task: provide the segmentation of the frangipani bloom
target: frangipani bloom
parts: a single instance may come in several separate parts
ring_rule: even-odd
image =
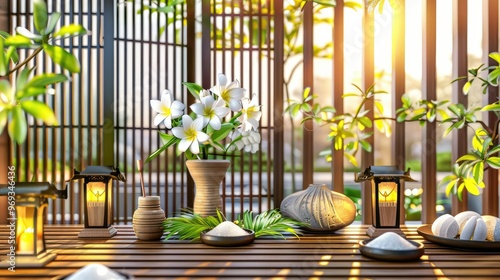
[[[172,134],[177,138],[181,139],[178,145],[178,149],[183,152],[187,152],[188,147],[193,154],[199,154],[200,150],[199,144],[209,140],[210,136],[203,132],[202,133],[203,125],[203,118],[198,118],[193,121],[189,115],[182,115],[182,127],[176,127],[172,128]]]
[[[244,89],[240,87],[238,79],[227,85],[227,77],[223,74],[218,74],[218,85],[214,86],[211,90],[213,93],[217,95],[225,101],[229,106],[231,110],[235,112],[240,111],[242,107],[241,104],[241,100],[243,99],[245,91]]]
[[[196,103],[190,106],[193,112],[195,112],[199,117],[203,119],[203,127],[205,127],[208,123],[213,129],[218,130],[221,128],[221,120],[230,113],[230,109],[225,106],[225,101],[219,98],[216,102],[212,96],[206,96],[201,98],[201,103]]]
[[[241,136],[241,138],[233,143],[232,144],[232,145],[228,147],[228,152],[234,151],[234,146],[236,146],[238,150],[240,150],[244,149],[245,152],[249,152],[254,153],[258,151],[259,149],[259,145],[261,141],[261,137],[259,132],[255,131],[243,131],[235,130],[230,136],[231,139],[235,140],[239,137]]]
[[[262,114],[256,96],[249,98],[245,97],[245,89],[241,88],[238,79],[228,84],[228,80],[224,74],[219,74],[217,85],[208,90],[195,83],[189,82],[183,83],[195,99],[194,103],[185,105],[178,101],[173,101],[173,96],[167,89],[162,93],[161,101],[155,100],[150,101],[152,109],[159,114],[154,117],[155,126],[165,122],[167,133],[160,133],[163,146],[151,154],[145,161],[148,162],[170,147],[176,145],[179,152],[185,152],[187,159],[203,158],[204,159],[211,158],[213,154],[232,152],[236,150],[255,153],[260,149],[261,137],[258,130]]]
[[[168,90],[164,90],[161,97],[161,101],[157,100],[150,100],[150,104],[153,110],[158,113],[154,119],[154,125],[159,125],[163,121],[167,128],[172,128],[172,119],[178,118],[178,117],[182,116],[184,112],[183,112],[185,105],[178,101],[177,100],[173,101],[172,95]]]
[[[257,130],[259,126],[259,121],[261,117],[262,113],[260,110],[260,104],[258,106],[256,94],[251,100],[245,98],[242,101],[242,105],[241,116],[237,118],[242,124],[242,131],[248,131],[252,129]]]

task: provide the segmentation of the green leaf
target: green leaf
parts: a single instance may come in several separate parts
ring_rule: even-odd
[[[8,114],[9,110],[5,109],[0,109],[0,134],[2,134],[5,127],[6,127],[8,118]]]
[[[449,196],[451,192],[456,186],[459,180],[455,175],[448,175],[441,181],[439,185],[445,185],[446,183],[446,192],[445,190],[446,196]]]
[[[476,196],[480,194],[479,187],[479,185],[473,180],[475,179],[467,178],[465,180],[464,178],[464,183],[465,187],[469,193],[473,194],[471,195],[476,195]]]
[[[20,73],[17,77],[16,82],[16,88],[18,91],[21,90],[25,87],[29,77],[33,69],[34,68],[31,68],[25,67]]]
[[[147,163],[158,156],[164,151],[174,144],[180,141],[180,139],[173,137],[172,139],[157,150],[148,156],[144,163]]]
[[[408,113],[403,112],[401,113],[397,116],[397,122],[404,122],[406,120],[407,114]]]
[[[161,140],[163,144],[165,144],[171,141],[173,137],[174,138],[176,137],[172,135],[170,135],[170,134],[159,131],[159,135]]]
[[[43,36],[39,34],[34,33],[26,28],[21,26],[17,26],[15,30],[18,35],[23,36],[38,43],[41,43],[43,40]]]
[[[48,22],[47,26],[45,30],[45,34],[50,34],[53,32],[56,25],[60,18],[61,14],[62,13],[57,12],[53,12],[50,16],[48,20]]]
[[[472,81],[471,83],[471,81],[467,81],[464,85],[462,89],[463,94],[467,95],[469,93]]]
[[[29,47],[33,46],[33,45],[30,39],[24,36],[18,35],[13,35],[15,36],[11,36],[5,39],[5,42],[4,42],[6,46],[23,47]]]
[[[456,162],[465,161],[473,161],[478,159],[472,155],[468,154],[465,155],[461,156],[460,158],[456,160]]]
[[[54,38],[61,37],[74,36],[83,35],[87,34],[87,30],[81,25],[77,24],[70,24],[62,27],[56,32],[53,35]]]
[[[0,76],[5,76],[7,73],[8,72],[9,60],[6,56],[5,52],[3,51],[4,49],[4,38],[0,38]]]
[[[461,182],[463,183],[459,184],[457,191],[457,196],[460,202],[461,200],[462,202],[463,191],[465,187],[466,183],[465,185],[465,182]]]
[[[211,136],[212,141],[217,142],[221,141],[225,138],[227,137],[227,136],[231,131],[234,127],[234,125],[230,123],[224,123],[220,126],[222,127],[218,130],[213,132]]]
[[[500,53],[496,52],[493,52],[489,54],[489,57],[496,61],[496,62],[500,64]]]
[[[204,89],[199,85],[195,83],[187,82],[183,82],[183,84],[194,97],[198,100],[200,100],[199,93],[199,92]]]
[[[35,100],[27,100],[20,103],[21,108],[36,118],[42,120],[45,124],[50,125],[57,125],[57,119],[52,109],[46,104],[42,102]]]
[[[80,64],[76,57],[65,50],[59,46],[44,44],[43,47],[44,49],[51,58],[53,62],[54,62],[63,68],[73,73],[80,73]]]
[[[493,168],[498,169],[500,169],[500,157],[491,157],[486,160],[487,164]]]
[[[47,26],[48,18],[48,14],[47,5],[45,1],[43,0],[34,0],[33,3],[33,11],[34,15],[33,16],[34,23],[36,30],[42,35],[46,35],[45,31]]]
[[[4,97],[0,96],[0,102],[4,101],[3,100],[3,98],[9,99],[13,97],[12,92],[12,88],[10,83],[9,80],[5,79],[0,79],[0,94]]]
[[[349,153],[345,152],[344,155],[347,159],[353,166],[357,167],[359,166],[357,161],[356,157],[355,157]]]
[[[365,127],[367,127],[371,128],[373,125],[372,121],[367,117],[365,116],[361,118],[358,121]]]
[[[478,135],[475,135],[472,140],[472,146],[474,150],[478,151],[482,151],[482,146],[483,148],[481,137],[480,139]]]
[[[50,73],[44,73],[34,77],[30,80],[26,86],[29,87],[45,87],[48,85],[66,81],[68,80],[68,77],[62,74]]]
[[[46,93],[46,88],[44,87],[27,87],[23,89],[16,92],[16,95],[17,99],[23,99],[40,95]]]
[[[496,67],[498,68],[496,68],[488,74],[488,80],[492,86],[498,86],[498,80],[500,73],[500,68]]]
[[[332,106],[326,106],[322,107],[320,111],[322,112],[335,113],[336,111],[336,109]]]
[[[485,106],[480,110],[482,111],[500,111],[500,103],[496,102],[496,103],[489,104]]]
[[[19,56],[17,52],[15,47],[13,46],[9,46],[7,50],[6,55],[7,60],[10,59],[12,60],[12,62],[17,64],[19,61]]]
[[[304,112],[310,112],[311,110],[311,108],[310,104],[306,103],[302,103],[304,104],[301,104],[300,109]]]
[[[359,142],[364,150],[368,152],[372,152],[372,147],[370,143],[366,141],[359,141]]]
[[[479,183],[483,181],[484,167],[484,163],[481,161],[474,165],[473,172],[473,177],[476,183]]]
[[[306,87],[303,92],[303,99],[305,99],[309,96],[310,92],[310,87]]]
[[[9,124],[8,129],[10,137],[18,144],[22,144],[25,140],[27,135],[27,124],[25,116],[23,111],[21,107],[19,106],[15,106],[12,110],[12,118]]]

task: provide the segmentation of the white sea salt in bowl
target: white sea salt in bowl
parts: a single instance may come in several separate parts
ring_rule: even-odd
[[[255,233],[251,230],[241,228],[235,224],[229,221],[225,221],[220,224],[211,230],[200,233],[200,238],[202,242],[208,245],[215,246],[223,246],[227,247],[234,246],[241,246],[249,244],[253,242],[255,238]]]
[[[414,241],[408,240],[393,232],[387,232],[373,239],[364,240],[359,242],[359,249],[362,254],[368,257],[381,260],[392,261],[407,261],[419,259],[424,253],[424,244]]]

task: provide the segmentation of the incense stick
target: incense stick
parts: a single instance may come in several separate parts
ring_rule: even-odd
[[[137,160],[137,168],[139,172],[140,176],[140,180],[142,192],[143,197],[146,197],[145,188],[144,188],[143,171],[143,164],[142,160]]]

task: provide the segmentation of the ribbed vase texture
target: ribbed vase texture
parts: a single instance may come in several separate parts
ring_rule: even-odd
[[[342,228],[352,223],[356,216],[356,207],[352,200],[343,194],[331,190],[325,185],[317,185],[311,184],[307,189],[294,193],[286,197],[281,203],[280,210],[284,216],[287,216],[299,221],[309,223],[308,229],[318,231],[334,231]]]
[[[133,217],[133,227],[135,234],[138,239],[145,240],[157,240],[161,238],[164,232],[163,227],[163,222],[165,219],[165,214],[164,210],[160,206],[160,196],[147,196],[145,197],[138,197],[138,209],[134,212]]]
[[[225,176],[230,164],[230,160],[186,160],[186,165],[195,183],[196,190],[193,208],[194,213],[201,215],[202,217],[211,216],[216,216],[217,210],[218,209],[222,211],[222,200],[220,194],[220,189],[221,183]]]

